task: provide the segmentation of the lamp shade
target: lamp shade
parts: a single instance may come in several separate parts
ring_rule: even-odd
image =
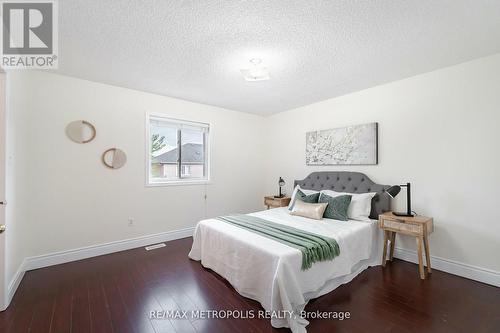
[[[279,181],[279,186],[284,186],[285,184],[285,182],[280,176]]]
[[[391,198],[395,198],[399,193],[401,190],[401,186],[397,185],[395,185],[390,187],[389,187],[386,191]]]

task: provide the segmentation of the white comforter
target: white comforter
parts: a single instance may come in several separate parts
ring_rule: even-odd
[[[300,317],[300,313],[310,299],[326,294],[341,285],[350,281],[358,274],[366,268],[380,263],[380,251],[376,221],[367,222],[351,221],[344,222],[328,219],[318,221],[306,218],[290,215],[286,207],[249,214],[265,219],[336,239],[340,247],[340,255],[333,260],[313,264],[312,268],[301,271],[301,251],[252,232],[215,219],[199,221],[194,234],[194,240],[189,257],[194,260],[200,260],[203,266],[211,269],[228,280],[241,295],[259,301],[265,310],[283,314],[287,311],[293,311],[295,316],[284,316],[287,318],[271,318],[272,327],[289,327],[294,332],[305,332],[308,321]]]

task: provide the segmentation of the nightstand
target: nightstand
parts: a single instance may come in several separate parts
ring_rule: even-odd
[[[267,209],[273,208],[284,207],[288,206],[290,202],[291,198],[289,197],[276,198],[273,196],[265,196],[264,201],[264,205],[267,206]]]
[[[382,266],[385,267],[386,261],[388,243],[390,241],[389,258],[392,262],[393,257],[396,233],[413,236],[416,237],[417,247],[417,252],[419,264],[419,272],[421,280],[426,278],[423,262],[423,250],[425,251],[425,255],[427,268],[427,272],[431,274],[431,268],[428,235],[433,232],[433,219],[428,217],[420,216],[408,217],[392,215],[392,212],[387,212],[379,215],[379,226],[384,232],[384,250],[382,258]]]

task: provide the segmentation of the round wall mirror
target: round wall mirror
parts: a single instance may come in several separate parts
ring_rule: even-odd
[[[127,160],[127,156],[126,156],[125,152],[120,149],[116,148],[111,148],[107,150],[102,154],[102,161],[105,166],[112,169],[118,169],[124,166]]]
[[[84,120],[78,120],[72,122],[67,125],[66,129],[66,133],[69,138],[74,142],[83,144],[92,141],[96,135],[96,131],[95,127],[91,123]]]

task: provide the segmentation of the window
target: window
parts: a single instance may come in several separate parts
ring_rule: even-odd
[[[208,124],[185,121],[150,115],[148,119],[148,184],[152,185],[157,184],[180,183],[188,182],[205,181],[209,180],[208,173],[208,142],[209,126]]]

